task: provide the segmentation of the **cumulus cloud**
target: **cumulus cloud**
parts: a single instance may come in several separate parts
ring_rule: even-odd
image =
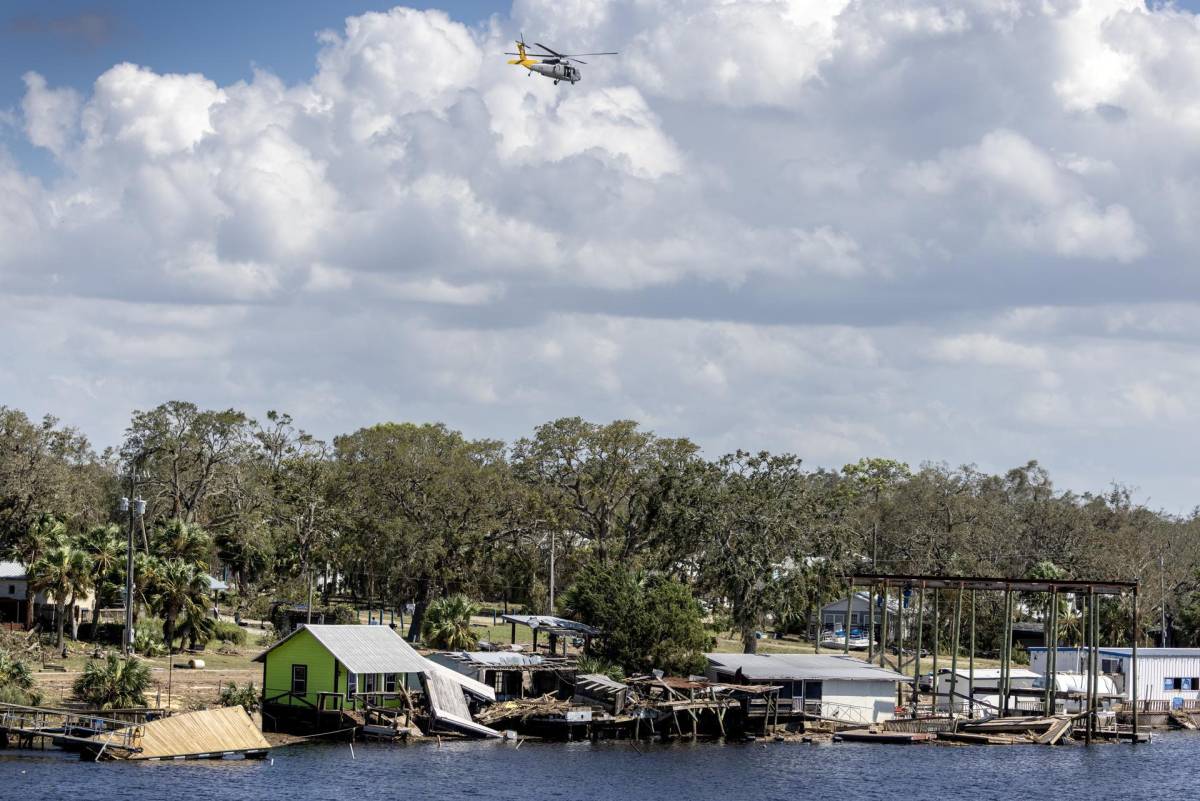
[[[1160,457],[1198,427],[1188,399],[1199,389],[1194,269],[1200,161],[1200,24],[1188,11],[1136,1],[722,0],[516,0],[511,12],[472,28],[442,12],[400,8],[357,16],[315,39],[312,73],[296,80],[261,71],[233,84],[121,62],[84,87],[54,86],[32,71],[13,127],[53,159],[54,170],[35,172],[0,152],[0,333],[8,346],[0,371],[6,401],[80,422],[106,444],[118,437],[128,410],[180,395],[224,407],[287,408],[323,435],[384,418],[441,418],[479,435],[511,437],[556,414],[638,418],[666,433],[694,436],[711,452],[738,447],[796,449],[811,462],[835,464],[867,453],[1004,467],[1035,457],[1071,476],[1125,477],[1186,508],[1179,464]],[[621,57],[588,59],[580,84],[558,86],[503,63],[519,31],[569,51],[621,50]]]

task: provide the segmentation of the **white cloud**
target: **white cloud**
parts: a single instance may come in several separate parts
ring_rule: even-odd
[[[160,75],[145,67],[124,63],[108,70],[97,79],[91,97],[83,108],[82,121],[86,149],[93,150],[127,146],[137,149],[131,157],[142,155],[153,158],[192,149],[205,135],[213,132],[210,113],[215,105],[224,101],[225,94],[215,83],[201,75]]]
[[[1047,365],[1047,357],[1044,350],[1035,346],[1024,345],[1006,340],[990,334],[973,333],[939,340],[934,345],[933,354],[935,358],[952,362],[965,362],[991,366],[1031,369],[1041,369]]]
[[[667,433],[693,435],[709,449],[796,448],[810,462],[839,463],[867,453],[1004,468],[1036,456],[1068,475],[1127,478],[1169,497],[1190,465],[1161,455],[1196,447],[1194,410],[1185,401],[1200,392],[1200,327],[1192,304],[1200,185],[1200,25],[1188,11],[1131,0],[961,0],[834,0],[517,0],[512,12],[471,28],[440,12],[400,8],[353,17],[314,44],[312,74],[284,78],[263,70],[233,84],[126,63],[104,70],[90,87],[52,86],[32,72],[12,132],[48,153],[54,166],[36,171],[0,153],[0,341],[19,344],[0,359],[5,401],[81,423],[106,445],[120,435],[128,410],[180,395],[220,406],[290,409],[323,434],[391,417],[443,419],[481,435],[512,437],[557,414],[638,418]],[[506,64],[500,54],[519,34],[568,50],[620,49],[620,57],[587,59],[580,84],[559,86]]]
[[[72,132],[78,121],[78,115],[82,101],[78,92],[68,88],[52,90],[48,88],[45,79],[37,72],[29,72],[22,76],[27,89],[22,104],[26,135],[31,143],[49,150],[57,156],[63,155]]]

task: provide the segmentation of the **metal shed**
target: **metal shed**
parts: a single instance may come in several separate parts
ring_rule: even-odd
[[[845,655],[775,654],[737,654],[711,653],[706,655],[709,664],[707,675],[712,680],[744,685],[773,685],[779,687],[779,703],[781,707],[789,706],[793,712],[865,724],[894,718],[899,684],[911,682],[912,678]]]

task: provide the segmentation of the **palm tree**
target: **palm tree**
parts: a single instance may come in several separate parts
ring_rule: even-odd
[[[89,556],[68,542],[61,542],[48,550],[29,570],[30,586],[37,591],[43,591],[54,600],[57,638],[55,647],[61,649],[64,643],[64,627],[68,607],[73,610],[76,599],[80,594],[86,593],[91,586],[91,566]]]
[[[14,542],[5,551],[5,556],[20,563],[28,574],[32,565],[37,562],[49,548],[65,539],[67,534],[65,525],[52,516],[43,515],[16,538]],[[32,629],[34,624],[34,603],[37,591],[30,580],[26,580],[25,629]]]
[[[190,648],[195,648],[202,644],[207,642],[215,636],[216,623],[207,604],[199,601],[207,601],[207,595],[202,598],[190,598],[186,600],[182,609],[182,616],[178,626],[178,633],[181,643],[186,639]]]
[[[91,628],[91,640],[96,641],[102,601],[111,600],[119,588],[116,579],[119,573],[123,574],[125,555],[120,529],[115,525],[111,524],[106,526],[96,526],[80,537],[78,546],[90,556],[92,567],[92,585],[96,593],[96,602],[93,606],[93,614]]]
[[[161,557],[178,559],[196,564],[203,568],[207,566],[214,547],[212,538],[198,525],[187,523],[179,519],[172,519],[155,531],[154,542],[154,552]]]
[[[136,658],[122,659],[111,653],[105,662],[89,661],[85,666],[82,674],[74,684],[73,689],[77,698],[101,710],[143,707],[147,704],[144,694],[150,683],[150,670],[148,666]]]
[[[478,641],[478,634],[470,628],[470,617],[479,612],[479,607],[463,595],[456,595],[438,599],[432,602],[426,611],[422,626],[422,638],[428,646],[450,650],[468,650],[475,647]]]
[[[169,650],[173,650],[177,617],[190,606],[206,609],[209,603],[207,577],[195,563],[178,558],[172,558],[161,562],[149,588],[151,604],[163,618],[164,640]]]

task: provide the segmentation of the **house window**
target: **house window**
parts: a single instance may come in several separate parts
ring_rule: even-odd
[[[378,682],[379,674],[364,674],[364,693],[372,693],[378,691]]]
[[[351,696],[355,695],[357,691],[357,674],[350,671],[347,675],[347,694]]]
[[[395,693],[397,690],[397,674],[394,673],[384,674],[384,691],[388,693]]]
[[[291,694],[303,696],[307,694],[307,665],[303,664],[292,664]]]
[[[10,584],[9,586],[8,584],[8,593],[10,596],[16,594],[16,589],[15,585]]]

